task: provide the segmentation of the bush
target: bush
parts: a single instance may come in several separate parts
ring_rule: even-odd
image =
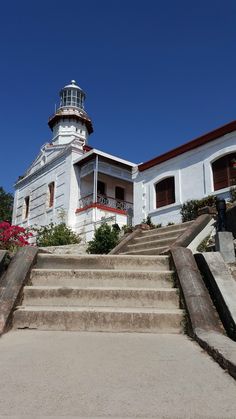
[[[182,218],[182,222],[185,222],[193,220],[197,218],[198,216],[198,210],[203,207],[208,206],[212,207],[216,205],[216,197],[214,196],[206,196],[208,197],[198,200],[192,200],[188,201],[182,205],[180,213],[181,213]]]
[[[230,188],[230,201],[231,203],[235,203],[236,201],[236,187],[234,186]]]
[[[150,216],[147,216],[147,219],[143,219],[142,224],[147,224],[150,228],[151,229],[161,228],[162,227],[162,223],[160,223],[156,224],[156,225],[152,223],[151,218]]]
[[[110,227],[108,224],[104,223],[95,231],[94,239],[89,242],[87,250],[87,253],[94,254],[106,254],[110,252],[118,243],[119,239],[119,230],[114,226]]]
[[[30,245],[28,241],[29,238],[32,237],[32,233],[28,231],[24,228],[19,226],[11,225],[8,221],[4,221],[0,223],[0,249],[3,249],[8,250],[12,252],[16,250],[19,247]]]
[[[52,246],[59,246],[64,245],[75,244],[80,243],[80,239],[78,235],[71,230],[64,222],[58,224],[50,223],[49,225],[41,227],[37,230],[37,236],[36,240],[37,246],[41,247]]]

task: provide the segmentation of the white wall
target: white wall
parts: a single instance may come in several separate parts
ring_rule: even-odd
[[[229,196],[229,188],[214,192],[212,171],[211,166],[213,161],[223,155],[236,151],[236,131],[219,138],[209,143],[162,163],[142,172],[134,171],[133,177],[134,183],[134,224],[138,224],[149,214],[155,224],[161,223],[166,224],[169,222],[181,222],[180,209],[181,205],[188,200],[195,199],[200,199],[208,195],[213,194],[221,195],[225,197]],[[155,184],[164,178],[171,176],[175,176],[175,191],[176,199],[175,203],[161,208],[156,209]]]
[[[68,186],[70,185],[70,155],[66,154],[42,168],[39,173],[32,174],[17,184],[14,205],[15,207],[13,223],[19,225],[25,226],[42,225],[46,225],[52,222],[56,222],[60,221],[59,215],[61,210],[65,210],[66,222],[69,208],[69,194],[70,190]],[[52,208],[48,208],[48,184],[55,181],[55,187],[54,204]],[[27,219],[24,218],[23,209],[24,211],[24,200],[26,196],[30,196],[29,210],[29,214]]]
[[[127,182],[124,180],[112,177],[110,177],[101,173],[98,173],[98,179],[106,184],[106,195],[110,197],[115,198],[115,189],[116,187],[120,187],[124,188],[125,192],[125,198],[124,200],[128,202],[133,202],[133,183],[129,182]]]
[[[62,118],[53,128],[53,137],[52,141],[56,144],[66,144],[70,142],[75,138],[77,137],[79,138],[83,138],[86,144],[89,135],[85,124],[84,124],[80,121],[77,120],[72,118],[68,119],[68,118],[64,120]]]
[[[87,242],[92,240],[94,233],[95,229],[99,227],[104,221],[111,225],[117,223],[122,229],[122,226],[127,224],[127,216],[122,214],[118,214],[111,211],[106,211],[96,208],[90,208],[87,210],[76,214],[76,221],[74,229],[81,237],[83,242]]]

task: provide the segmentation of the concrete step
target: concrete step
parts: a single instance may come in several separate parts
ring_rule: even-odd
[[[143,241],[147,242],[149,241],[167,239],[174,240],[178,238],[180,234],[181,234],[187,229],[180,229],[182,230],[178,230],[175,232],[161,232],[163,233],[156,232],[156,234],[147,235],[147,234],[136,237],[131,241],[134,243],[138,243]]]
[[[146,271],[120,270],[91,270],[53,269],[33,269],[31,272],[31,281],[33,285],[42,286],[58,286],[75,287],[73,286],[82,287],[130,287],[155,288],[172,287],[175,275],[174,271],[167,270],[157,271],[158,272],[145,270]]]
[[[139,241],[139,243],[132,243],[128,245],[127,246],[127,251],[136,250],[142,250],[149,249],[155,247],[167,247],[171,245],[174,241],[174,239],[168,238],[166,239],[161,239],[150,241],[145,241],[145,239],[142,240],[144,241]]]
[[[134,255],[132,256],[139,255],[145,255],[143,256],[150,255],[159,255],[164,252],[168,250],[169,247],[167,246],[163,246],[161,247],[157,247],[149,248],[138,250],[128,250],[125,252],[120,254],[123,255]]]
[[[156,234],[156,232],[160,233],[175,232],[179,230],[188,228],[194,221],[190,221],[188,222],[177,224],[172,225],[158,228],[150,230],[142,231],[142,235],[145,235]]]
[[[45,306],[67,306],[90,307],[94,306],[101,307],[136,307],[169,308],[179,308],[179,298],[176,289],[172,288],[155,289],[129,288],[97,288],[89,287],[85,288],[75,287],[62,287],[56,286],[52,287],[32,286],[26,286],[24,289],[24,297],[23,304],[26,306]]]
[[[179,309],[130,308],[98,307],[89,308],[79,307],[43,307],[30,306],[26,307],[21,307],[15,311],[13,326],[16,329],[26,328],[44,330],[59,330],[82,331],[125,332],[141,332],[164,333],[179,333],[182,331],[183,315],[183,311]]]
[[[89,255],[83,256],[67,255],[38,254],[37,263],[36,267],[42,269],[103,269],[113,270],[117,269],[138,270],[142,270],[155,271],[169,269],[169,256],[147,256],[142,258],[134,256],[116,255]]]

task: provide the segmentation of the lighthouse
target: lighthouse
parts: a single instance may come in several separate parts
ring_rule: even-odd
[[[84,91],[78,86],[75,80],[72,80],[69,84],[62,88],[60,92],[60,104],[56,111],[49,119],[48,125],[51,129],[53,134],[52,143],[55,145],[63,145],[68,144],[75,140],[79,143],[82,147],[88,143],[88,137],[93,131],[92,121],[84,109],[85,95]]]

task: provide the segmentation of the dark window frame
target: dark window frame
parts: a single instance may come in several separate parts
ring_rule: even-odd
[[[29,195],[25,197],[24,200],[24,219],[27,219],[29,215],[29,209],[30,201],[30,197]]]
[[[175,178],[174,176],[170,176],[163,179],[162,179],[155,184],[156,202],[156,208],[161,208],[165,206],[170,205],[176,202],[175,191]]]
[[[221,156],[212,162],[213,187],[215,191],[236,185],[236,152],[233,152],[228,154]]]
[[[48,207],[51,208],[54,206],[55,196],[55,182],[53,181],[48,184],[48,190],[49,194],[48,199]]]

